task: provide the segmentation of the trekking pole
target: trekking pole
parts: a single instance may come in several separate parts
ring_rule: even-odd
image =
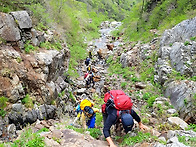
[[[75,122],[79,119],[81,114],[79,112],[78,114],[74,120],[73,123],[69,124],[73,126],[74,126]]]

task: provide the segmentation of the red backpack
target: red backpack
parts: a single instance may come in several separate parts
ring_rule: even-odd
[[[110,91],[106,93],[105,92],[104,98],[104,102],[105,102],[102,106],[102,112],[105,113],[106,105],[106,104],[108,101],[109,100],[113,102],[113,106],[117,109],[117,116],[119,116],[120,111],[126,110],[131,110],[132,108],[133,102],[132,104],[131,98],[126,95],[122,90],[112,90]],[[128,111],[130,112],[132,111]]]
[[[84,78],[85,79],[88,75],[88,73],[85,73]]]

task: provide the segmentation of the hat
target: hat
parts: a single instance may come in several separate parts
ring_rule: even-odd
[[[92,115],[94,112],[92,108],[88,106],[85,106],[84,109],[85,114],[88,116],[92,116]]]
[[[133,124],[134,124],[133,119],[131,115],[127,113],[123,113],[125,114],[122,114],[121,119],[123,126],[124,130],[125,128],[125,133],[127,133],[132,130]]]

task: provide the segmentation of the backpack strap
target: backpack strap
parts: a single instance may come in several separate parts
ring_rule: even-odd
[[[117,110],[117,120],[122,117],[120,116],[125,113],[131,114],[131,110],[119,110],[121,111]]]
[[[110,100],[112,100],[112,103],[115,108],[114,97],[110,92],[110,91],[107,92],[110,94],[111,98]]]

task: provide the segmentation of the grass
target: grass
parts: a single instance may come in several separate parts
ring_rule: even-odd
[[[89,131],[91,136],[96,139],[98,139],[101,134],[102,136],[102,131],[101,133],[100,129],[93,128],[87,129],[86,130],[82,128],[77,128],[73,126],[66,126],[67,129],[71,129],[79,133],[82,133],[83,134],[87,131]]]
[[[121,144],[119,145],[126,146],[132,146],[136,144],[137,143],[146,142],[144,141],[148,142],[152,138],[154,137],[149,133],[146,133],[138,132],[137,136],[129,136],[129,134],[128,134],[124,136],[123,135],[123,140]]]
[[[0,144],[0,146],[5,147],[3,146],[8,146],[10,145],[12,147],[36,147],[34,146],[39,147],[44,147],[46,146],[44,142],[44,137],[40,137],[39,133],[42,131],[46,131],[43,129],[37,133],[33,133],[31,129],[26,128],[24,132],[21,134],[20,138],[16,140],[12,143],[6,143]]]

